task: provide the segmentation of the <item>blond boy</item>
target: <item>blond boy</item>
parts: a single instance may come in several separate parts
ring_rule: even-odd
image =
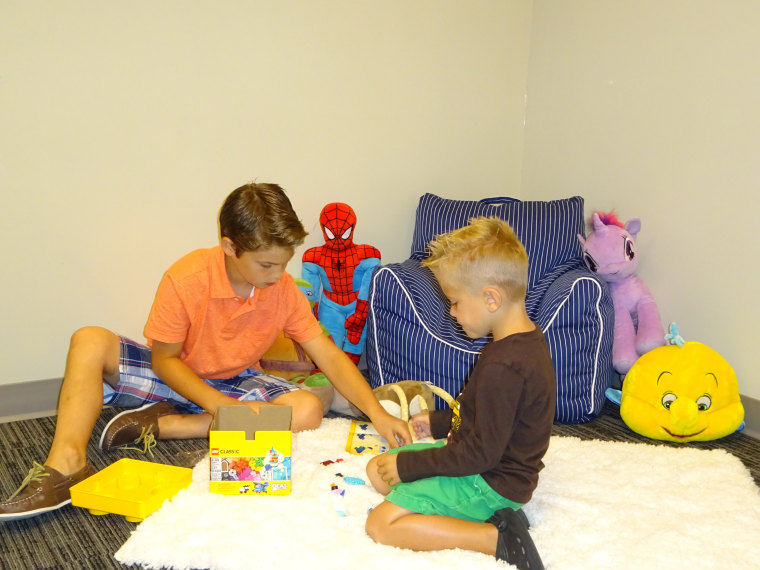
[[[478,218],[456,231],[440,236],[430,244],[430,256],[422,263],[432,270],[451,306],[450,312],[470,339],[492,335],[493,341],[486,346],[452,409],[418,414],[411,421],[418,437],[448,438],[433,444],[415,444],[374,457],[366,469],[373,486],[386,497],[368,516],[365,530],[377,542],[414,550],[467,549],[489,554],[522,568],[542,568],[541,560],[528,532],[528,522],[520,507],[531,499],[551,433],[556,397],[556,382],[552,362],[543,332],[528,317],[525,306],[528,266],[527,253],[507,223],[497,219]]]

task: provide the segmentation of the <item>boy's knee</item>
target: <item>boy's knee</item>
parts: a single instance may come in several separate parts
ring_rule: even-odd
[[[86,326],[75,331],[71,337],[68,354],[68,364],[75,366],[80,365],[100,367],[104,377],[118,374],[118,367],[120,355],[120,348],[119,337],[110,331],[101,327],[93,326]]]
[[[377,455],[372,457],[369,461],[366,466],[366,472],[367,476],[371,478],[375,474],[377,469],[376,465],[378,456]]]
[[[110,331],[101,327],[93,326],[86,326],[75,331],[72,335],[70,341],[70,349],[81,348],[92,350],[102,350],[113,347],[114,343],[118,343],[118,337]]]
[[[386,531],[388,527],[387,521],[378,514],[377,507],[369,512],[365,524],[365,533],[374,541],[381,544],[390,544],[388,537],[386,537]]]
[[[297,399],[293,404],[293,412],[292,427],[293,431],[303,431],[317,429],[320,425],[324,414],[322,403],[318,397],[307,391],[301,390],[297,392]]]
[[[367,517],[365,524],[365,531],[368,536],[373,540],[377,542],[376,535],[376,526],[372,517],[372,512],[371,510]]]

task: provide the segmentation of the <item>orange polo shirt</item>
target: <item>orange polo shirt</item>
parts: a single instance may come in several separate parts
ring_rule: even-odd
[[[295,283],[291,275],[286,272],[276,284],[265,288],[256,288],[252,297],[245,299],[239,297],[232,288],[225,269],[224,253],[220,245],[212,248],[193,251],[179,260],[168,269],[160,282],[144,333],[150,344],[152,340],[168,343],[184,343],[181,358],[200,378],[213,379],[231,378],[251,367],[260,369],[259,360],[282,331],[298,342],[306,342],[322,334],[322,329],[311,311],[307,298]]]

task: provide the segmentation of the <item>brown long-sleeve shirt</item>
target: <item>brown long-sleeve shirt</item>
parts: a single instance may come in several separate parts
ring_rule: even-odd
[[[435,439],[450,435],[447,446],[398,455],[397,464],[399,476],[404,483],[431,476],[462,476],[480,474],[495,491],[506,498],[519,503],[528,503],[538,482],[538,473],[544,467],[542,459],[548,447],[553,422],[556,398],[556,377],[547,344],[542,331],[538,327],[532,332],[514,334],[485,346],[463,390],[457,398],[461,420],[458,429],[454,428],[451,409],[431,412],[431,431]]]

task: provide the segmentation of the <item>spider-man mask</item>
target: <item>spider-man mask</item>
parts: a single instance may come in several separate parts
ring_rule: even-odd
[[[345,249],[351,245],[353,241],[353,233],[356,223],[356,217],[355,213],[351,207],[344,203],[330,203],[324,207],[320,215],[320,223],[325,241],[325,247],[332,249],[339,250]]]

